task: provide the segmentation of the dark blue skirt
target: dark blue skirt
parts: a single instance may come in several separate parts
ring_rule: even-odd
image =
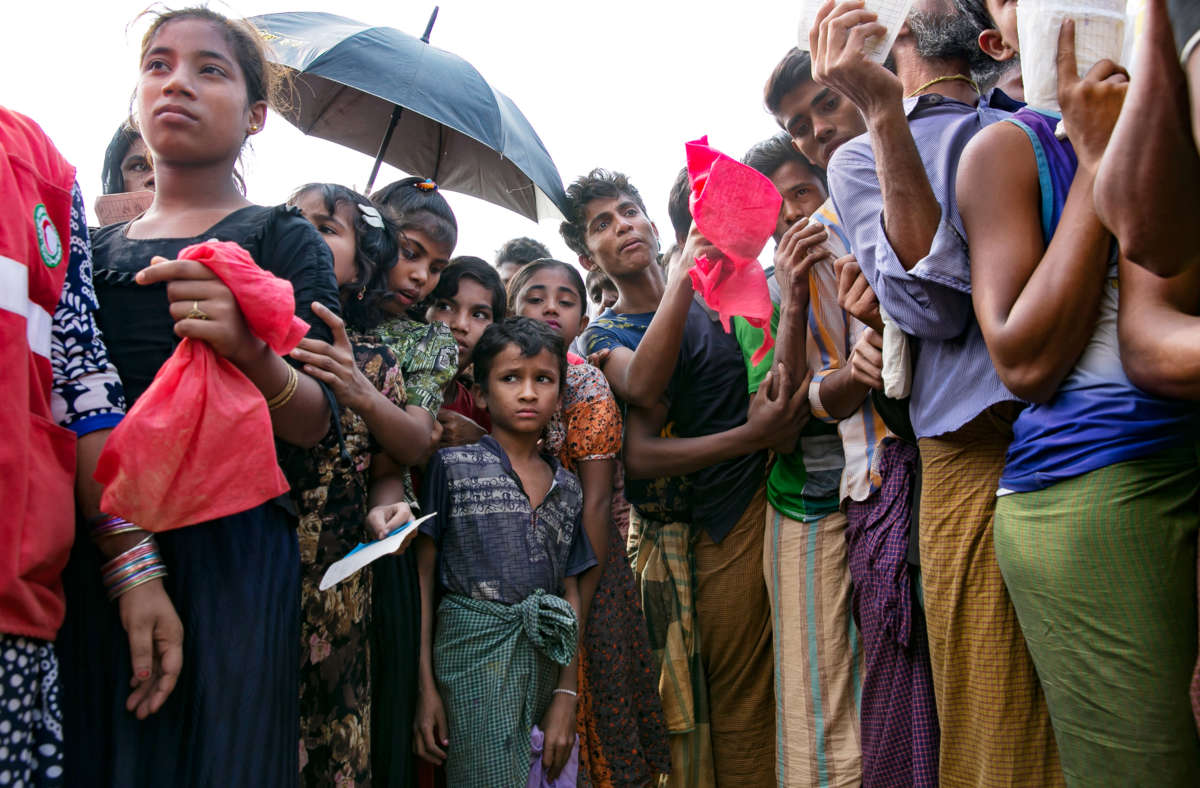
[[[273,502],[230,517],[157,535],[169,574],[164,583],[184,626],[184,664],[177,686],[161,710],[142,722],[124,709],[131,676],[128,640],[118,618],[116,605],[108,602],[99,583],[99,553],[81,532],[66,573],[67,615],[58,643],[62,665],[66,782],[73,786],[136,788],[155,786],[297,786],[299,781],[299,559],[293,517]]]

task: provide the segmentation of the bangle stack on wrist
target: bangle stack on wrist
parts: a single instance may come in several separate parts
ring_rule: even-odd
[[[93,542],[98,542],[103,538],[120,534],[141,531],[141,528],[116,515],[102,514],[88,519],[88,524]]]
[[[166,576],[166,569],[152,535],[148,535],[136,545],[107,562],[101,568],[102,581],[105,587],[109,600],[114,600],[130,590],[148,581]]]
[[[298,373],[295,368],[288,364],[289,378],[283,389],[275,396],[267,400],[267,404],[269,411],[274,411],[284,406],[293,398],[298,386]]]

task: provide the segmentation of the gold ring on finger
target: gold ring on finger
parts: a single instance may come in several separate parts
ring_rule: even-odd
[[[192,309],[185,315],[185,319],[194,319],[206,321],[211,319],[209,315],[199,308],[199,300],[194,300]]]

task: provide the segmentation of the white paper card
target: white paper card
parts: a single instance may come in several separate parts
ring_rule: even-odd
[[[887,37],[867,40],[867,54],[870,59],[878,63],[884,63],[898,34],[912,7],[914,0],[866,0],[865,9],[877,14],[879,23],[887,28]],[[810,41],[809,34],[814,25],[818,12],[827,0],[804,0],[802,7],[802,16],[799,29],[799,49],[810,51]]]
[[[1057,96],[1057,59],[1059,32],[1064,19],[1073,19],[1076,23],[1076,47],[1078,72],[1081,77],[1099,61],[1107,58],[1119,63],[1125,42],[1126,0],[1019,0],[1017,10],[1021,66],[1026,102],[1030,108],[1057,113],[1061,112]]]
[[[423,523],[437,514],[431,513],[408,523],[396,529],[383,539],[366,544],[360,543],[343,558],[330,565],[319,584],[319,590],[324,591],[343,581],[377,559],[393,553],[399,549],[407,537]]]

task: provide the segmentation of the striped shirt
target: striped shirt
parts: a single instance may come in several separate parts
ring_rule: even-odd
[[[1017,399],[1003,385],[994,369],[972,307],[968,250],[954,191],[958,162],[966,145],[982,128],[1007,117],[1020,106],[996,89],[973,106],[932,93],[903,101],[913,139],[943,213],[928,254],[907,272],[889,243],[883,224],[883,198],[870,138],[866,133],[842,145],[833,156],[827,173],[831,195],[856,258],[883,308],[902,330],[915,339],[910,415],[917,437],[934,437],[957,430],[993,404]]]
[[[807,357],[814,374],[810,389],[810,403],[813,416],[827,422],[836,422],[842,442],[845,464],[840,487],[841,500],[863,501],[882,484],[874,462],[876,449],[884,438],[891,435],[867,396],[860,408],[849,416],[839,421],[831,417],[820,398],[820,383],[825,377],[846,365],[852,348],[865,330],[865,325],[840,308],[837,298],[837,277],[831,261],[821,261],[810,270]],[[813,216],[831,230],[829,244],[838,258],[846,253],[845,235],[839,224],[831,201],[827,201]]]

